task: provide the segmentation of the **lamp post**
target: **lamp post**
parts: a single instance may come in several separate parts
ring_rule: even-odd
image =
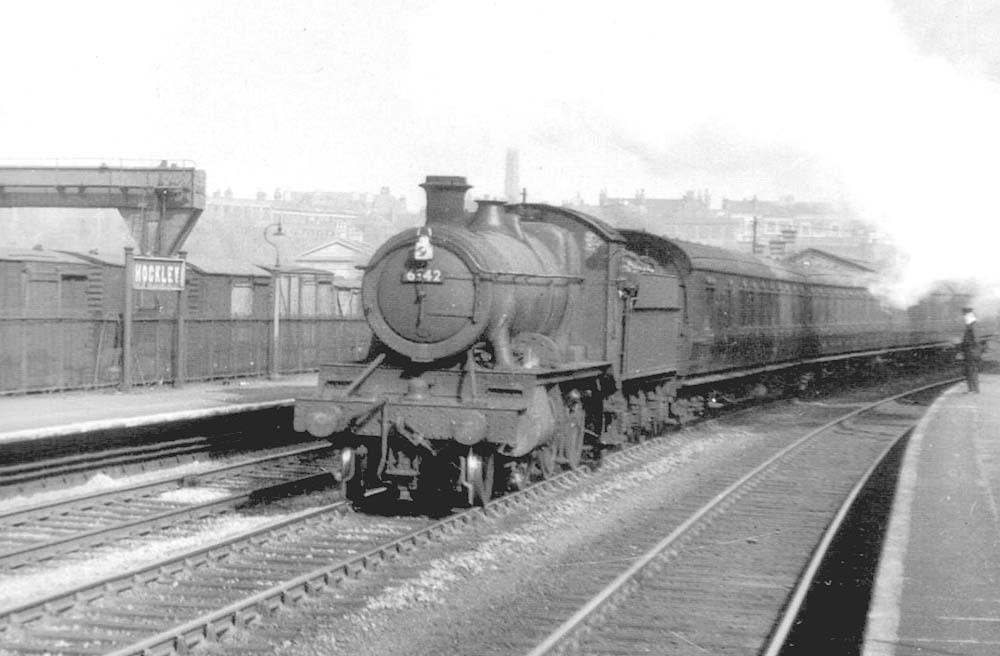
[[[279,330],[280,302],[280,250],[277,244],[271,240],[271,237],[280,237],[284,236],[281,223],[277,222],[265,227],[263,235],[265,241],[275,249],[275,264],[272,274],[272,294],[273,298],[272,335],[270,354],[268,365],[268,376],[272,379],[277,378],[279,373],[280,334]],[[273,228],[277,229],[269,237],[269,231]]]

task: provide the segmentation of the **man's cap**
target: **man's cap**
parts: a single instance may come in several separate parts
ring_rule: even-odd
[[[962,310],[963,313],[971,313],[973,312],[973,308],[971,307],[963,307]]]

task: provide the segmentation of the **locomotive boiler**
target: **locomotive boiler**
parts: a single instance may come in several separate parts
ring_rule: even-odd
[[[430,176],[422,186],[427,194],[427,223],[393,236],[377,250],[363,273],[362,305],[374,338],[362,361],[321,365],[316,392],[295,402],[294,428],[331,441],[340,451],[339,473],[346,497],[359,503],[376,487],[417,498],[435,498],[458,491],[471,503],[488,501],[494,493],[580,464],[585,445],[612,445],[653,434],[668,424],[682,423],[711,407],[803,386],[803,382],[863,362],[949,348],[957,311],[970,297],[955,290],[939,291],[908,311],[889,309],[868,291],[872,279],[809,270],[714,247],[688,243],[641,231],[619,230],[575,209],[545,205],[479,201],[474,214],[465,212],[466,182],[462,177]]]

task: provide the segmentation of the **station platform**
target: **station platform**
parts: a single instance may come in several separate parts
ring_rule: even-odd
[[[188,384],[181,388],[167,386],[137,387],[127,392],[101,390],[0,397],[0,447],[18,442],[156,425],[169,422],[190,421],[292,404],[293,398],[313,389],[317,380],[315,372],[283,376],[274,380],[259,378]]]
[[[979,394],[967,393],[964,381],[951,388],[936,401],[913,434],[905,454],[871,600],[862,654],[866,656],[965,655],[1000,655],[1000,421],[1000,374],[981,374]]]

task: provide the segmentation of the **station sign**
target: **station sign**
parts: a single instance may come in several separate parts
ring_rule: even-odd
[[[143,257],[135,256],[133,260],[133,289],[138,290],[169,291],[180,291],[184,289],[185,275],[185,260],[181,259]]]

